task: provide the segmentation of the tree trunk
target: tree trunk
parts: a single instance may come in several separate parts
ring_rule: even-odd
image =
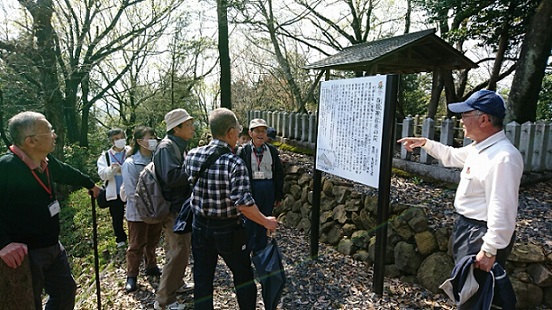
[[[274,50],[275,55],[279,65],[282,70],[287,83],[292,94],[297,107],[296,111],[298,112],[305,111],[305,102],[303,99],[300,88],[297,84],[292,72],[291,67],[288,60],[285,56],[281,49],[280,44],[277,37],[276,28],[273,11],[272,4],[272,0],[268,0],[268,10],[266,13],[267,25],[270,37]],[[360,76],[362,76],[362,72],[360,72]]]
[[[545,72],[546,64],[549,57],[552,46],[552,12],[552,0],[542,0],[539,5],[531,23],[527,31],[521,50],[520,57],[517,63],[516,72],[513,79],[508,102],[508,113],[506,118],[508,122],[513,120],[519,123],[523,123],[536,120],[536,114],[538,97]]]
[[[51,21],[54,8],[51,0],[39,0],[35,3],[23,3],[33,17],[37,49],[34,58],[34,62],[40,73],[41,93],[45,106],[45,116],[55,129],[58,137],[57,140],[55,153],[58,158],[63,159],[63,148],[65,140],[65,125],[63,115],[60,111],[63,111],[63,105],[64,99],[60,89],[60,85],[57,68],[55,48],[55,33],[52,26]]]
[[[80,146],[85,147],[89,147],[88,138],[88,133],[89,117],[90,109],[93,104],[89,102],[89,97],[90,83],[89,74],[87,73],[81,81],[82,97],[82,103],[81,128],[79,142]]]
[[[9,310],[35,310],[31,275],[28,255],[24,257],[22,265],[15,269],[9,267],[0,259],[0,304],[2,305],[2,309]]]
[[[67,139],[69,143],[75,143],[80,140],[78,118],[79,120],[79,116],[76,108],[78,99],[77,97],[78,87],[81,82],[80,79],[75,76],[75,74],[71,74],[72,77],[66,80],[65,98],[63,112],[65,119],[65,125],[67,129]]]
[[[454,82],[454,79],[452,75],[452,71],[450,70],[442,70],[442,76],[444,81],[446,100],[447,104],[456,102],[460,101],[458,94],[457,94]],[[447,107],[447,117],[451,117],[455,114],[451,112],[450,112]]]
[[[220,66],[221,72],[220,78],[221,100],[221,107],[232,109],[231,94],[231,74],[229,48],[228,22],[227,13],[228,4],[227,0],[217,0],[218,31],[218,46],[220,58]]]
[[[433,71],[431,96],[430,101],[428,107],[428,117],[434,119],[436,115],[440,98],[440,96],[444,86],[444,82],[441,76],[440,71],[440,70],[436,69],[438,70]]]
[[[509,43],[508,27],[506,24],[504,29],[500,36],[498,49],[496,54],[496,58],[494,62],[492,71],[489,82],[488,89],[491,90],[496,91],[497,82],[499,79],[500,69],[501,69],[507,47]]]

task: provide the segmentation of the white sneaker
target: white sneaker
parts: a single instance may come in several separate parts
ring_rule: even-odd
[[[187,307],[183,304],[180,304],[177,302],[170,304],[163,308],[158,302],[159,301],[155,301],[154,305],[154,309],[157,310],[165,310],[163,309],[170,310],[185,310],[186,308]]]
[[[194,283],[192,282],[187,283],[185,282],[183,286],[177,289],[176,292],[178,294],[184,293],[190,291],[194,289]]]
[[[161,307],[158,301],[155,301],[154,305],[154,309],[157,310],[163,310],[163,307]]]

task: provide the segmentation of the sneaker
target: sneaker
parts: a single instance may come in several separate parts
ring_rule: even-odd
[[[187,307],[183,304],[179,304],[178,302],[175,302],[164,307],[161,306],[158,301],[155,301],[154,305],[154,309],[157,310],[185,310],[186,308]]]
[[[120,241],[122,242],[119,242],[116,244],[117,248],[122,248],[126,246],[126,242],[124,241]]]
[[[192,282],[186,283],[185,281],[184,285],[176,290],[176,293],[180,294],[183,293],[193,290],[194,286],[194,283]]]

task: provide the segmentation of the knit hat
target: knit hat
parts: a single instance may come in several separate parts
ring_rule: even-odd
[[[483,112],[494,116],[500,118],[505,118],[506,110],[504,101],[500,95],[493,91],[487,90],[480,90],[471,95],[466,101],[457,103],[452,103],[447,106],[449,110],[455,113],[461,113],[468,112],[474,110],[478,110]]]
[[[186,110],[179,108],[180,109],[175,109],[169,112],[165,115],[164,120],[166,124],[166,130],[167,132],[176,127],[182,123],[194,118],[190,116]]]
[[[260,127],[264,127],[268,128],[268,126],[265,120],[263,119],[252,119],[249,125],[249,130],[253,130],[255,128]]]

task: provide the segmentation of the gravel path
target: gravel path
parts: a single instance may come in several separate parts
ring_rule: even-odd
[[[448,300],[444,294],[434,294],[413,283],[402,282],[397,279],[385,278],[383,297],[377,295],[372,291],[373,268],[365,263],[357,261],[336,251],[325,244],[320,244],[318,260],[310,260],[309,255],[309,237],[293,229],[281,227],[276,236],[283,255],[288,282],[283,294],[279,309],[455,309],[453,303]],[[552,243],[550,239],[552,229],[552,180],[534,185],[524,186],[521,190],[518,220],[518,241],[542,244],[547,254],[552,252]],[[139,277],[140,290],[134,293],[126,294],[123,289],[125,278],[124,252],[120,250],[112,256],[113,263],[102,275],[102,297],[103,309],[153,309],[154,293],[159,278],[151,277]],[[410,180],[394,176],[393,183],[392,199],[400,202],[424,206],[427,210],[433,226],[450,225],[450,216],[453,212],[452,201],[454,197],[454,190],[417,180],[415,184]],[[220,260],[215,285],[215,309],[238,309],[232,283],[231,274]],[[76,309],[96,309],[96,301],[93,288],[79,288],[79,292],[88,291],[86,300],[81,300]],[[191,292],[177,296],[180,302],[188,304],[191,310]],[[258,292],[258,309],[264,309],[260,295],[260,286],[257,282]],[[159,247],[160,266],[162,266],[163,251]]]

